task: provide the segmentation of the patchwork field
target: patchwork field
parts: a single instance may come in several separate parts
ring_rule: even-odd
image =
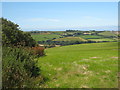
[[[49,88],[91,88],[113,88],[117,87],[118,83],[117,73],[118,71],[118,43],[116,42],[107,42],[105,43],[96,43],[86,44],[72,45],[59,47],[51,48],[45,50],[46,54],[46,56],[42,57],[39,58],[38,65],[41,69],[41,73],[47,78],[45,84],[42,86],[40,87]]]
[[[34,39],[38,42],[39,41],[45,41],[49,40],[56,41],[85,41],[89,40],[94,41],[117,41],[117,35],[115,33],[108,31],[101,31],[103,32],[97,31],[91,33],[95,33],[92,35],[87,35],[83,34],[87,31],[71,31],[73,32],[69,31],[70,32],[66,31],[51,31],[41,32],[43,31],[39,32],[33,33],[31,35],[33,38]],[[90,34],[90,31],[89,32]]]

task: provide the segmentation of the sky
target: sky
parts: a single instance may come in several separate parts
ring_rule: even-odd
[[[85,30],[117,30],[118,22],[118,3],[116,2],[3,2],[2,5],[2,17],[3,17],[19,25],[22,30],[25,31],[37,30],[44,31],[61,31],[70,29]]]

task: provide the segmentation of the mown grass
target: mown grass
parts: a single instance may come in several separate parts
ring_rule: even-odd
[[[34,39],[37,41],[41,41],[52,40],[53,38],[57,38],[61,37],[61,35],[51,34],[33,34],[31,35],[33,38]]]
[[[48,78],[48,79],[44,85],[40,87],[49,88],[113,88],[117,87],[118,83],[117,77],[118,67],[118,44],[117,42],[107,42],[105,43],[96,43],[86,44],[74,45],[58,47],[46,49],[46,56],[39,58],[39,62],[38,64],[41,68],[42,72],[41,72],[44,76]]]

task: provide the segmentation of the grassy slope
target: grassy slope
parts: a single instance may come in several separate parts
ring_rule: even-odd
[[[43,41],[50,40],[54,38],[58,38],[62,36],[54,34],[48,34],[44,35],[40,34],[34,34],[30,36],[34,37],[32,38],[35,39],[37,41]]]
[[[117,36],[115,34],[109,31],[104,31],[106,32],[99,33],[99,35],[108,36]]]
[[[102,36],[92,35],[81,35],[77,36],[85,39],[90,39],[99,38],[97,39],[102,38]]]
[[[95,41],[116,41],[116,39],[112,38],[105,38],[103,37],[104,35],[107,36],[112,36],[110,35],[114,36],[115,35],[110,33],[112,32],[104,32],[99,34],[103,35],[103,36],[91,35],[79,35],[79,37],[90,40]]]
[[[87,44],[75,45],[59,47],[51,48],[46,50],[46,56],[39,59],[39,63],[38,63],[41,67],[43,75],[47,77],[48,77],[48,81],[46,83],[44,87],[55,88],[53,87],[70,88],[112,88],[117,87],[117,62],[118,64],[117,56],[118,58],[117,49],[117,42],[108,42],[106,43],[97,43]]]

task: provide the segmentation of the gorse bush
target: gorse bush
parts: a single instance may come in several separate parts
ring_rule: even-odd
[[[8,19],[1,18],[2,20],[2,41],[3,45],[2,52],[3,50],[2,59],[2,84],[3,88],[30,88],[39,87],[41,83],[39,83],[44,81],[42,76],[40,72],[40,67],[37,66],[36,54],[34,54],[34,50],[30,47],[32,47],[36,46],[36,44],[35,40],[31,37],[29,33],[25,33],[25,32],[19,30],[19,26],[18,25],[13,23],[13,22],[6,20]],[[40,56],[44,55],[40,53],[44,53],[44,50],[39,49],[40,55],[38,56]]]
[[[18,88],[26,87],[35,87],[34,83],[32,82],[35,82],[31,79],[35,78],[40,75],[40,70],[36,65],[37,60],[36,62],[34,59],[35,56],[32,55],[31,51],[21,48],[15,48],[7,47],[3,47],[3,73],[2,77],[3,79],[3,87],[17,87],[15,88],[20,87]],[[40,82],[42,79],[39,81]],[[30,83],[30,86],[29,85]]]
[[[18,29],[21,29],[18,27],[20,26],[12,22],[7,20],[8,19],[0,18],[2,22],[0,22],[0,23],[2,26],[2,41],[3,45],[7,45],[7,46],[11,45],[18,46],[18,45],[23,46],[28,46],[32,47],[36,45],[36,41],[31,37],[30,33],[24,32]]]

